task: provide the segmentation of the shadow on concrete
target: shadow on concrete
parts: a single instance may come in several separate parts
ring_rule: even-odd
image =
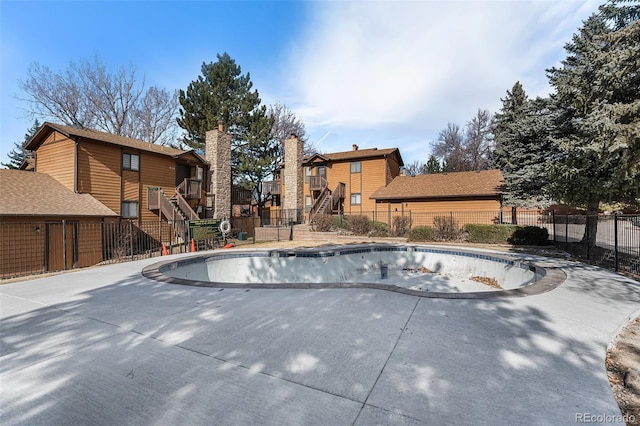
[[[575,271],[584,282],[575,281],[542,296],[494,300],[460,300],[426,299],[369,289],[278,290],[222,289],[177,286],[152,281],[135,274],[100,288],[80,293],[76,300],[43,307],[32,306],[1,321],[2,424],[68,423],[135,424],[179,423],[254,424],[370,424],[374,423],[427,424],[554,424],[575,422],[576,413],[619,414],[604,372],[604,355],[610,336],[587,322],[568,322],[564,305],[578,304],[584,296],[625,309],[640,299],[632,283],[601,284],[613,274],[590,277],[588,266]],[[64,276],[39,281],[51,292]],[[547,309],[543,300],[555,298],[556,304]],[[2,296],[11,298],[11,287],[5,287]],[[620,284],[624,297],[614,291]]]

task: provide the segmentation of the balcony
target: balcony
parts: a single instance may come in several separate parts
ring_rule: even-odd
[[[309,189],[312,191],[321,191],[327,187],[327,181],[324,177],[320,176],[310,176],[309,179]]]
[[[282,184],[281,180],[275,180],[273,181],[263,181],[262,184],[262,194],[265,195],[269,194],[269,193],[273,195],[279,195],[281,194],[281,190]]]
[[[202,190],[202,184],[201,180],[186,178],[176,187],[176,191],[185,199],[200,199]]]

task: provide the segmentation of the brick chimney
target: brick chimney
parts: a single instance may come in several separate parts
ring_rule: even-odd
[[[359,147],[357,146],[359,145],[353,144],[352,146],[352,150],[355,151],[357,151]]]

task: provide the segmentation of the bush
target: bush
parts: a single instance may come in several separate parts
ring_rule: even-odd
[[[505,224],[495,224],[491,225],[477,224],[468,224],[464,227],[468,233],[467,241],[475,243],[502,244],[506,244],[511,236],[518,227],[517,225]]]
[[[515,245],[550,245],[548,229],[534,226],[524,226],[516,229],[508,240],[509,243]]]
[[[349,224],[348,217],[347,217],[343,215],[336,215],[338,216],[333,216],[333,228],[337,230],[348,230],[349,228]]]
[[[351,231],[356,235],[365,235],[369,233],[370,229],[370,222],[367,216],[361,215],[354,215],[349,218],[349,226]]]
[[[448,216],[437,216],[433,218],[434,226],[434,235],[436,239],[447,240],[453,240],[458,238],[460,234],[460,229],[457,222],[452,217]]]
[[[408,241],[434,241],[434,231],[432,228],[425,226],[418,226],[411,229],[408,233]]]
[[[327,232],[331,230],[333,223],[333,216],[326,214],[315,214],[312,219],[313,223],[313,230],[320,232]]]
[[[392,223],[392,235],[395,236],[401,237],[405,235],[409,229],[411,225],[411,221],[409,217],[403,216],[394,216]]]
[[[371,221],[369,225],[371,230],[369,233],[369,236],[376,237],[388,237],[389,235],[389,231],[387,223],[375,221]]]

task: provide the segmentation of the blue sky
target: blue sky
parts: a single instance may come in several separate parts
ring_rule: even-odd
[[[544,70],[559,63],[566,56],[563,47],[583,22],[603,1],[568,0],[356,1],[297,2],[275,1],[112,2],[100,1],[0,1],[0,157],[2,161],[34,121],[25,114],[18,81],[25,78],[28,67],[35,61],[56,71],[65,69],[71,61],[97,57],[114,69],[133,65],[148,84],[171,90],[184,89],[199,75],[202,62],[215,62],[217,53],[228,52],[251,78],[266,105],[281,101],[305,121],[310,139],[323,152],[343,151],[358,143],[359,147],[399,147],[406,163],[427,158],[434,140],[449,121],[464,125],[480,107],[495,112],[502,106],[500,100],[518,79],[530,96],[545,96],[550,92]]]

